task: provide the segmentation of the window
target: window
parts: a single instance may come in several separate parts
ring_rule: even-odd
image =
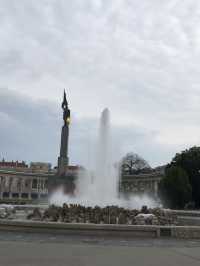
[[[37,199],[38,198],[38,194],[34,193],[32,193],[31,196],[32,199]]]
[[[9,193],[8,192],[4,192],[3,194],[3,198],[9,198]]]
[[[48,186],[48,180],[45,180],[44,183],[44,188],[45,190]]]
[[[28,193],[22,193],[21,196],[22,198],[26,198],[27,200],[28,196]]]
[[[37,189],[37,185],[38,183],[37,179],[33,179],[32,183],[32,187],[33,189]]]
[[[30,183],[30,180],[25,180],[25,188],[28,188]]]

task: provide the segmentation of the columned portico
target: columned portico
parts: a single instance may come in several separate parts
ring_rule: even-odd
[[[16,200],[28,200],[39,199],[42,197],[47,197],[48,195],[48,189],[47,182],[49,177],[54,175],[55,174],[25,172],[17,171],[1,170],[0,168],[0,200],[2,201],[6,201],[6,199],[11,201]]]

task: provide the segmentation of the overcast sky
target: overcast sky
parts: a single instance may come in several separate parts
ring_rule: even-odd
[[[63,88],[67,88],[67,94],[72,114],[72,123],[70,135],[70,163],[88,165],[92,156],[92,149],[97,132],[99,116],[103,108],[108,107],[111,113],[113,136],[116,158],[130,151],[138,153],[154,166],[169,162],[175,153],[194,145],[200,145],[200,1],[194,0],[92,0],[0,0],[0,159],[4,157],[9,160],[44,161],[56,164],[60,142],[60,130],[62,123],[62,115],[60,107],[63,93]]]

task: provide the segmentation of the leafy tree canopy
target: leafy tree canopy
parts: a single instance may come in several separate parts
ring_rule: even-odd
[[[185,170],[189,178],[190,183],[192,188],[192,199],[195,203],[196,207],[200,207],[200,147],[193,147],[180,153],[177,153],[170,164],[167,167],[167,169],[173,166],[177,166],[180,167]]]
[[[174,166],[169,167],[171,168],[167,168],[165,177],[162,179],[159,185],[159,195],[163,202],[163,203],[166,207],[173,208],[184,208],[185,204],[189,202],[191,200],[192,190],[187,173],[180,167]]]

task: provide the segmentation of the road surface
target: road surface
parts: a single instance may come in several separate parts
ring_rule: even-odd
[[[129,240],[113,238],[104,238],[68,236],[49,234],[15,233],[13,232],[0,232],[0,266],[68,266],[126,266],[141,266],[195,266],[200,265],[200,240],[186,240],[158,239],[139,239]]]

